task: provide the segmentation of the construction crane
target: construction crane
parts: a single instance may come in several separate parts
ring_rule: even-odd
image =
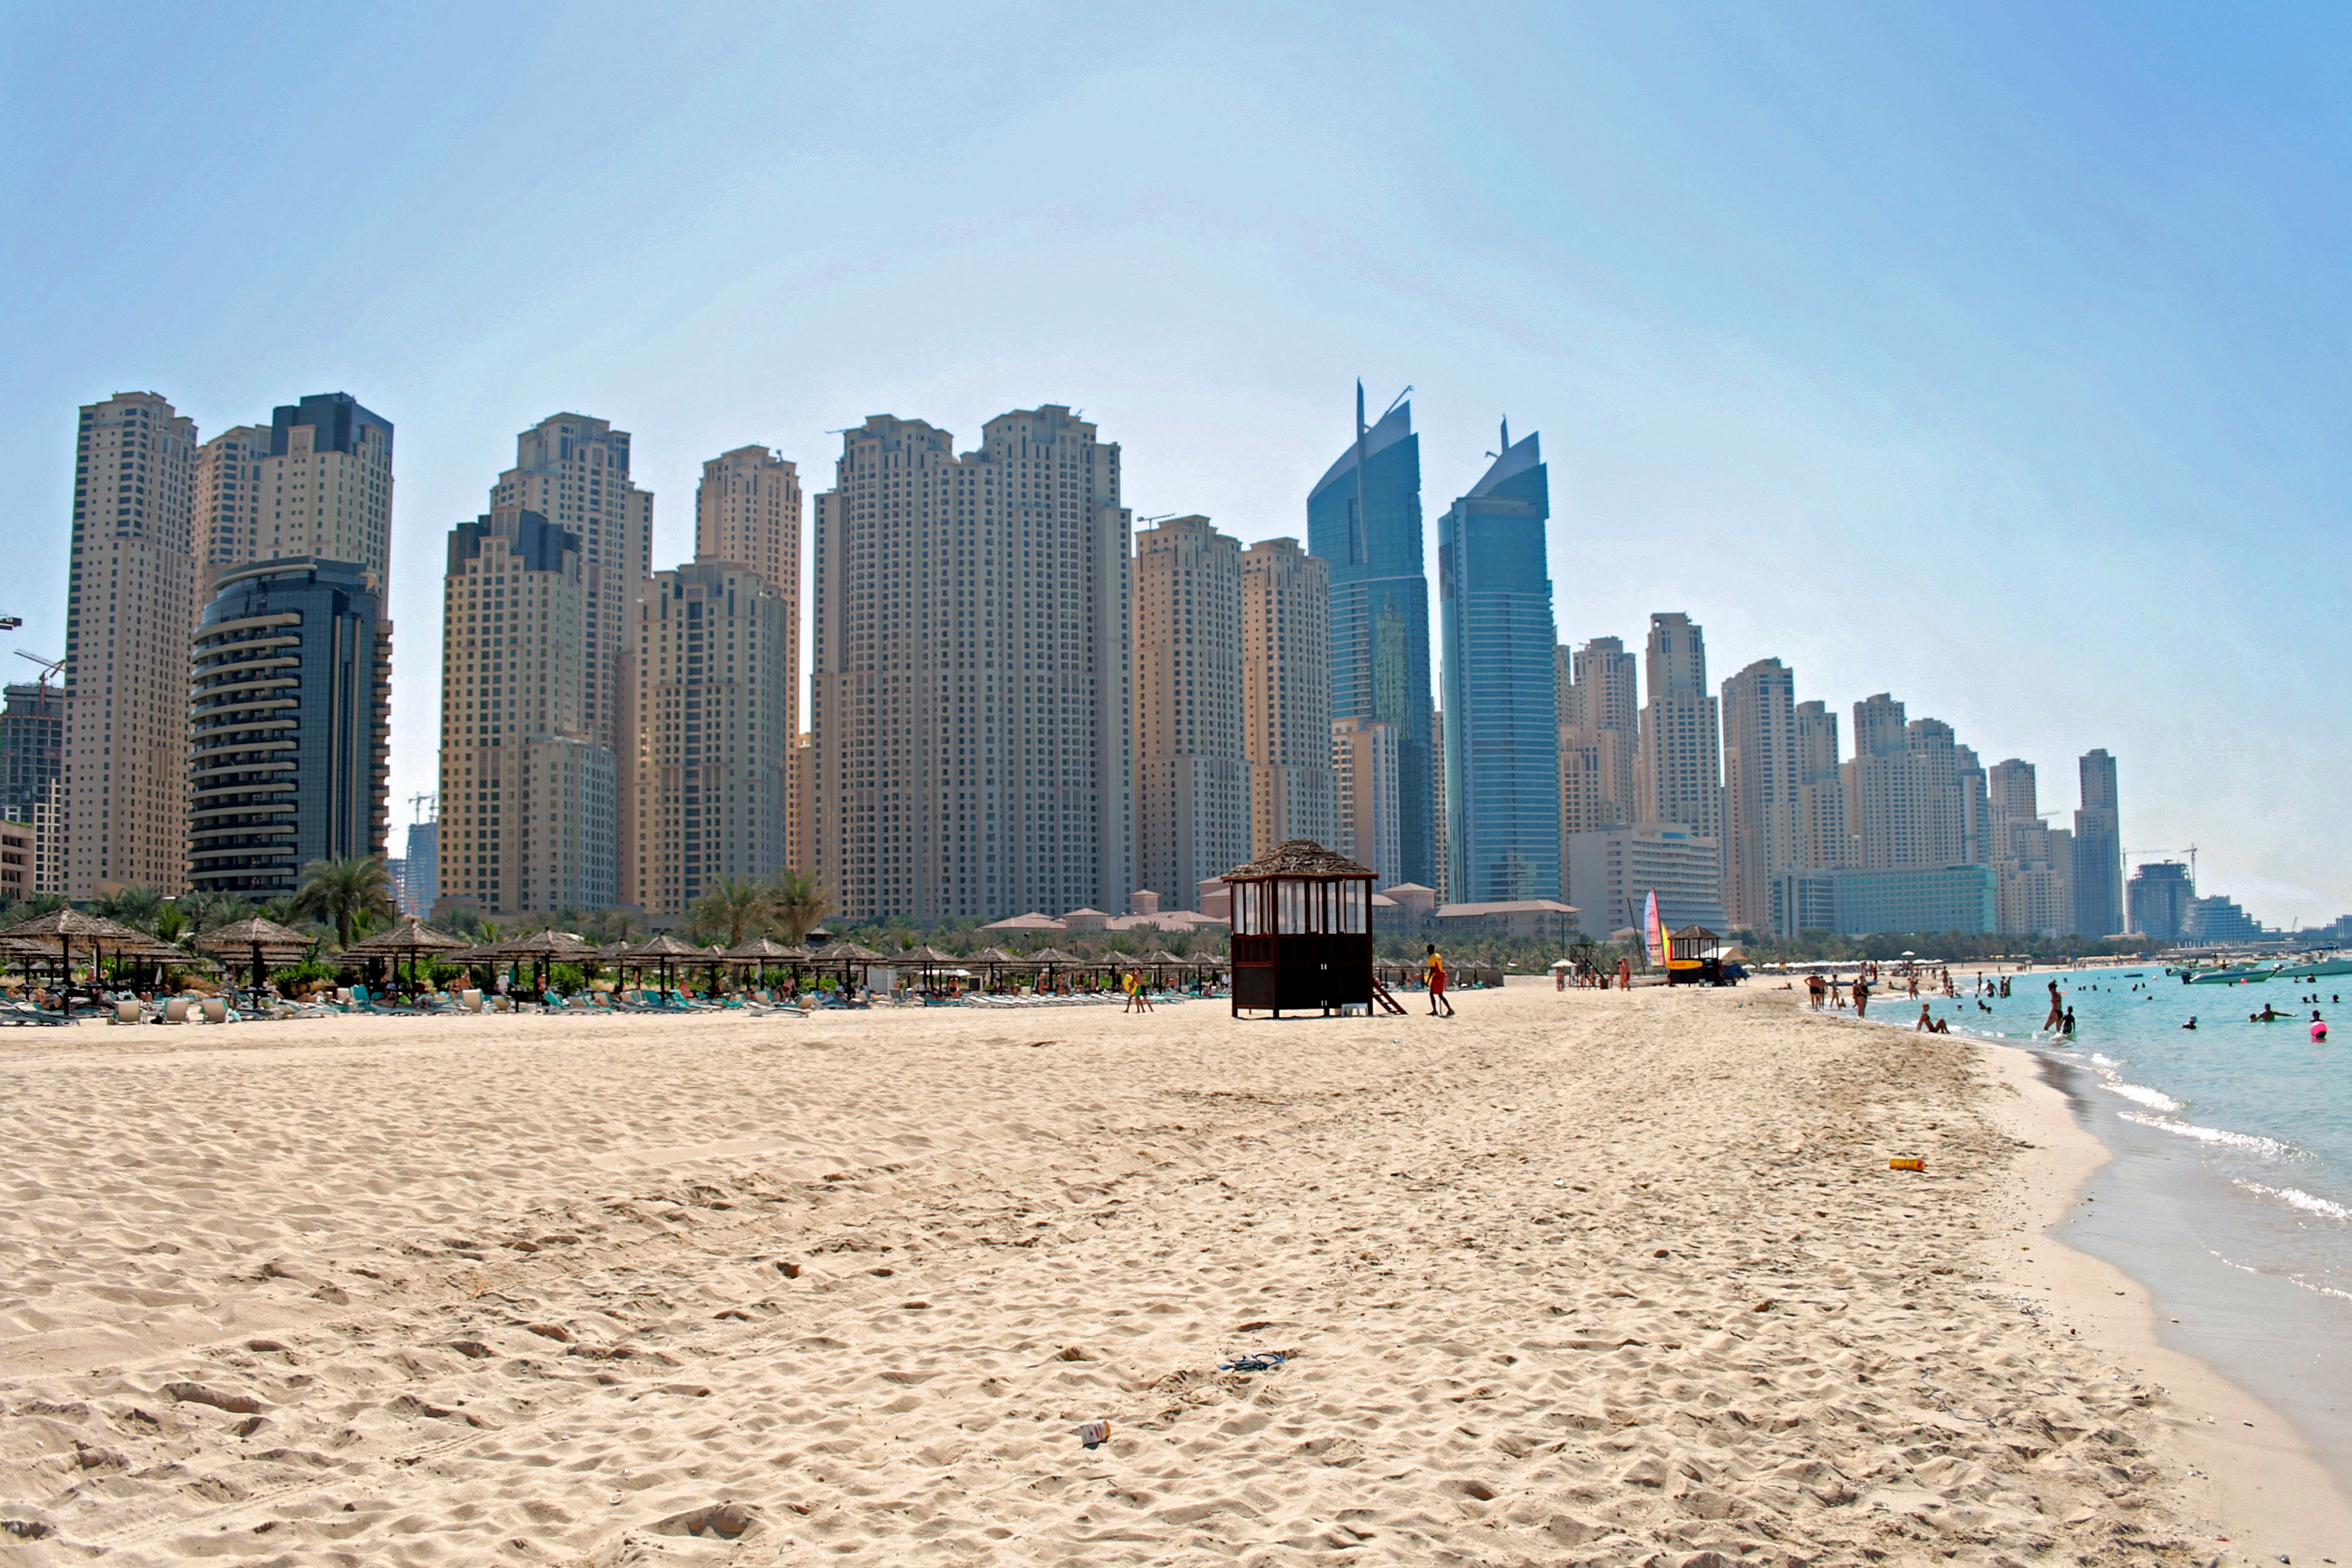
[[[2191,873],[2190,880],[2193,885],[2197,879],[2196,861],[2200,847],[2192,844],[2184,850],[2155,851],[2124,851],[2124,858],[2127,860],[2138,858],[2168,857],[2185,854],[2189,858]]]
[[[419,823],[437,819],[437,794],[433,792],[422,792],[409,797],[414,821]],[[427,808],[431,808],[433,816],[427,818]]]
[[[20,648],[12,650],[17,657],[34,663],[42,670],[37,681],[40,691],[40,706],[46,711],[47,705],[47,689],[49,680],[61,672],[65,659],[48,660]]]

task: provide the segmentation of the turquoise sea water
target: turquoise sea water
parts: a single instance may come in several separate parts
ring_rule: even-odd
[[[2062,1240],[2116,1264],[2151,1289],[2165,1342],[2209,1362],[2294,1421],[2347,1486],[2352,1489],[2352,975],[2230,986],[2185,986],[2154,964],[2140,969],[2011,974],[2012,996],[1980,1009],[1970,994],[1976,971],[1954,969],[1961,997],[1934,1006],[1955,1028],[2035,1053],[2044,1076],[2066,1094],[2079,1121],[2115,1152],[2056,1233]],[[2072,1042],[2039,1036],[2053,977],[2077,1017]],[[1883,989],[1871,1011],[1908,1026],[1918,1005]],[[2315,1007],[2330,1024],[2331,1040],[2315,1044],[2307,1026]],[[2288,1021],[2248,1022],[2267,1003]]]

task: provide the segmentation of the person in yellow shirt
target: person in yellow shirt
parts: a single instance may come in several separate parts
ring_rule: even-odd
[[[1431,1016],[1453,1016],[1455,1011],[1445,996],[1446,972],[1444,959],[1433,943],[1427,946],[1423,969],[1431,1000]]]

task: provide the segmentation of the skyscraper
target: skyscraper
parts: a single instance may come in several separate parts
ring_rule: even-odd
[[[623,868],[624,900],[656,916],[685,916],[698,899],[722,881],[764,881],[787,868],[787,801],[792,744],[789,605],[761,574],[730,561],[704,559],[656,575],[639,602],[634,686],[637,722],[634,748],[623,764],[633,772],[636,818],[632,863]]]
[[[1064,406],[1046,405],[988,421],[980,449],[958,456],[950,434],[922,422],[876,415],[845,435],[834,489],[816,498],[813,571],[812,728],[816,747],[817,853],[823,878],[846,917],[972,915],[1121,908],[1134,883],[1129,519],[1119,504],[1119,451]]]
[[[199,606],[208,604],[221,574],[263,557],[263,465],[268,458],[272,432],[269,426],[237,426],[202,442],[196,452],[194,548],[203,565],[196,594]]]
[[[1428,589],[1425,574],[1417,437],[1411,430],[1411,404],[1402,402],[1368,428],[1359,384],[1356,439],[1318,482],[1308,497],[1308,551],[1328,563],[1330,581],[1330,710],[1333,718],[1368,717],[1392,724],[1399,738],[1401,847],[1406,880],[1436,886],[1437,836]]]
[[[1644,661],[1648,700],[1643,714],[1636,779],[1636,816],[1643,823],[1680,823],[1699,837],[1720,841],[1722,796],[1717,698],[1708,689],[1702,629],[1679,612],[1653,615]]]
[[[1798,752],[1800,865],[1808,869],[1832,869],[1854,864],[1856,850],[1849,826],[1836,712],[1819,700],[1796,704],[1794,717]]]
[[[1331,767],[1331,685],[1328,667],[1330,585],[1328,567],[1321,558],[1301,552],[1295,538],[1261,540],[1241,557],[1244,739],[1251,767],[1253,856],[1263,855],[1292,838],[1310,838],[1328,845],[1337,833],[1337,782]]]
[[[404,872],[401,886],[401,912],[404,915],[429,916],[439,896],[438,819],[430,817],[408,825]]]
[[[1333,720],[1333,763],[1338,816],[1335,839],[1329,847],[1375,872],[1375,888],[1393,887],[1403,880],[1401,870],[1398,737],[1394,726],[1375,720],[1356,718]]]
[[[445,598],[439,841],[441,900],[499,916],[540,910],[606,908],[616,901],[617,765],[614,749],[584,721],[593,668],[583,644],[604,625],[591,606],[579,536],[532,510],[503,509],[454,529],[448,541]]]
[[[1566,671],[1555,670],[1555,689],[1560,707],[1563,836],[1631,823],[1635,818],[1641,707],[1637,659],[1625,651],[1621,638],[1598,637],[1571,652],[1562,647],[1555,657]]]
[[[1986,810],[1977,797],[1982,774],[1972,752],[1958,744],[1950,726],[1934,719],[1906,721],[1905,706],[1884,692],[1854,704],[1854,755],[1845,767],[1846,809],[1855,866],[1874,870],[1930,868],[1984,863],[1987,847],[1977,821]]]
[[[1721,683],[1724,787],[1724,905],[1731,924],[1762,931],[1774,928],[1772,892],[1776,877],[1802,864],[1803,842],[1800,776],[1802,749],[1799,739],[1792,672],[1775,658],[1755,662]]]
[[[133,392],[82,407],[79,427],[64,670],[68,696],[63,776],[64,893],[81,900],[132,885],[176,895],[185,886],[188,651],[197,572],[192,539],[195,426],[156,394]]]
[[[23,835],[29,858],[20,877],[5,887],[16,897],[60,892],[58,823],[65,728],[63,689],[44,680],[5,686],[5,710],[0,710],[0,817],[24,826],[29,831]]]
[[[2116,759],[2102,747],[2084,754],[2078,763],[2081,805],[2074,816],[2073,892],[2075,904],[2074,931],[2087,937],[2116,935],[2124,928],[2122,863]]]
[[[1189,910],[1198,905],[1197,886],[1251,858],[1252,785],[1244,731],[1242,559],[1240,542],[1216,531],[1204,516],[1170,518],[1137,533],[1133,580],[1138,873],[1141,887],[1160,893],[1162,909]]]
[[[1444,767],[1451,902],[1485,902],[1560,898],[1562,885],[1559,726],[1554,663],[1556,636],[1547,559],[1548,477],[1536,434],[1511,443],[1505,425],[1496,459],[1471,490],[1450,507],[1440,526],[1440,593],[1445,731]]]
[[[244,560],[301,556],[355,563],[381,586],[387,581],[393,495],[393,426],[344,393],[305,395],[298,404],[276,407],[267,437],[267,454],[259,463],[260,490],[254,522],[258,545]]]
[[[384,855],[387,842],[391,637],[376,575],[357,563],[287,556],[231,569],[220,575],[194,637],[188,718],[189,880],[194,889],[258,900],[291,894],[310,861]]]
[[[578,731],[616,752],[628,742],[625,680],[635,629],[627,608],[650,577],[652,493],[635,487],[630,477],[631,437],[604,420],[560,413],[519,434],[517,465],[500,475],[491,492],[491,513],[530,512],[576,537],[580,566],[583,623],[575,655],[576,708]]]
[[[2197,897],[2190,868],[2175,861],[2146,862],[2137,868],[2126,888],[2130,932],[2159,941],[2171,942],[2179,939]]]

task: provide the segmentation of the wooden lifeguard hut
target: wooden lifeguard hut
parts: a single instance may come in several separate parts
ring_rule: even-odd
[[[1667,973],[1668,984],[1721,984],[1721,972],[1719,961],[1707,955],[1707,951],[1720,941],[1719,934],[1695,923],[1670,932]]]
[[[1225,873],[1232,896],[1232,1013],[1319,1009],[1326,1016],[1357,1005],[1370,1012],[1373,993],[1373,942],[1370,922],[1373,871],[1310,839],[1293,839],[1258,859]]]

